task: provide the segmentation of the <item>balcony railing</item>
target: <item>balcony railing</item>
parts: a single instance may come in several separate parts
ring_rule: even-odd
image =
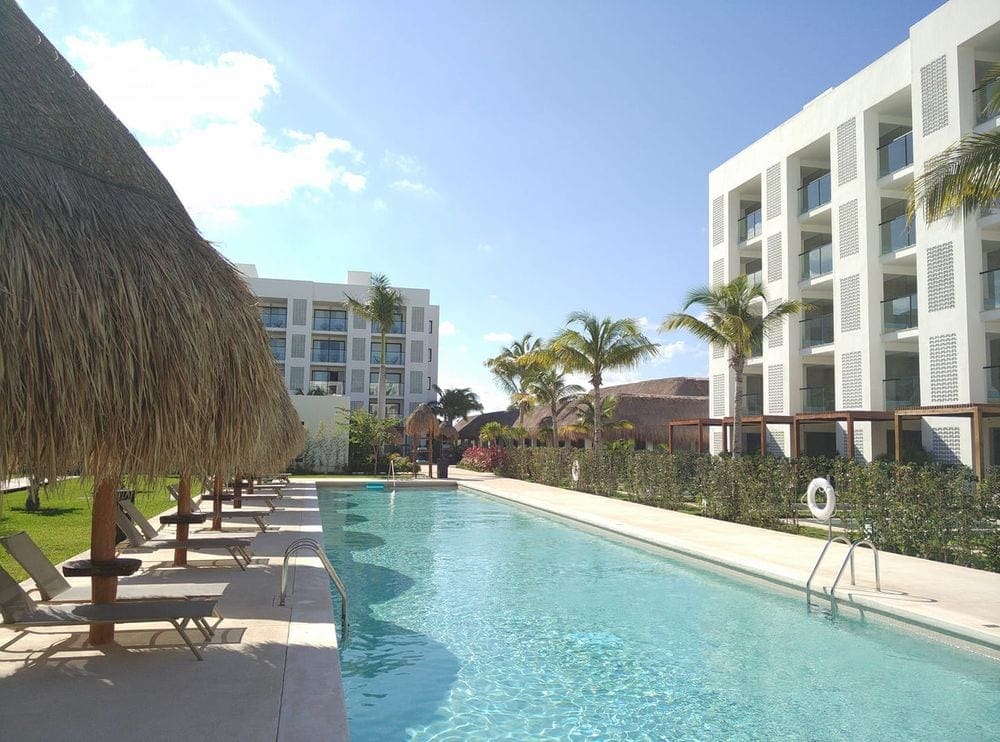
[[[988,401],[993,402],[1000,401],[1000,365],[990,365],[983,368],[986,373],[987,395]]]
[[[386,385],[386,397],[399,397],[403,396],[402,389],[402,383],[398,382],[388,382]],[[369,397],[377,397],[378,393],[378,382],[370,382],[369,387]]]
[[[283,329],[287,327],[287,312],[283,311],[279,312],[262,309],[260,312],[261,321],[265,328]]]
[[[983,308],[987,310],[1000,308],[1000,269],[993,269],[981,273],[983,289]]]
[[[812,248],[807,251],[800,254],[801,280],[808,280],[832,273],[832,243],[822,245]]]
[[[340,332],[342,333],[347,331],[347,322],[346,318],[332,317],[314,317],[313,330],[321,332]]]
[[[761,393],[745,393],[743,397],[743,413],[749,415],[758,415],[762,414],[763,410],[762,404],[763,396]]]
[[[915,407],[920,406],[920,386],[919,375],[912,376],[884,379],[885,400],[886,410]]]
[[[990,107],[990,102],[1000,89],[1000,79],[995,79],[980,86],[973,91],[975,99],[975,103],[977,115],[977,124],[982,123],[998,116],[1000,112]]]
[[[879,172],[880,177],[888,175],[912,164],[913,160],[913,136],[911,130],[878,148]]]
[[[801,405],[804,412],[818,412],[833,411],[835,408],[835,389],[831,386],[813,386],[800,388],[801,398]]]
[[[808,348],[833,342],[833,313],[802,319],[800,325],[801,347]]]
[[[405,360],[404,353],[400,351],[386,351],[385,362],[388,365],[404,365]],[[381,364],[381,353],[377,350],[372,350],[370,358],[370,364]]]
[[[746,213],[743,217],[738,220],[738,241],[742,243],[755,238],[762,234],[762,230],[761,209],[759,208]]]
[[[913,246],[916,242],[916,222],[908,219],[905,213],[880,223],[881,241],[881,254],[886,255]]]
[[[746,273],[748,278],[748,282],[751,286],[756,285],[762,285],[762,270],[758,268],[758,270]]]
[[[918,323],[917,300],[917,294],[912,294],[882,301],[883,317],[883,331],[888,333],[917,327]]]
[[[799,197],[800,213],[804,214],[825,204],[830,202],[831,198],[831,177],[829,172],[806,183],[798,189]]]
[[[334,349],[316,348],[312,349],[311,361],[319,363],[336,363],[341,364],[346,363],[346,350],[339,348]]]
[[[405,334],[406,330],[405,322],[397,321],[390,326],[387,331],[388,334]]]
[[[278,346],[271,346],[270,349],[273,357],[275,361],[284,361],[286,357],[286,352],[284,346],[276,347]]]
[[[344,395],[344,387],[343,382],[337,381],[311,381],[309,385],[310,393],[314,394],[331,395]]]

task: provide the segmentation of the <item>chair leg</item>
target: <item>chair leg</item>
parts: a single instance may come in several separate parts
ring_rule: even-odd
[[[226,549],[242,571],[246,571],[246,568],[237,553],[239,547],[230,547]]]
[[[175,619],[169,619],[175,628],[189,648],[195,655],[198,660],[202,661],[204,658],[190,639],[184,630],[187,620],[182,623]]]

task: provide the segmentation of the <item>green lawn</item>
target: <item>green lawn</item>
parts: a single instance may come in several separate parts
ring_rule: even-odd
[[[91,509],[89,499],[93,486],[91,481],[73,478],[42,490],[42,508],[35,512],[26,512],[23,507],[26,495],[23,491],[10,493],[0,496],[0,536],[23,531],[27,532],[54,564],[89,549],[91,520]],[[138,484],[136,501],[140,510],[147,516],[156,515],[170,508],[172,501],[165,487],[178,481],[174,477]],[[0,547],[0,566],[19,581],[27,578],[21,567]]]

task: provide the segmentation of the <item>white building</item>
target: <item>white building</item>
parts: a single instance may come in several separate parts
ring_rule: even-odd
[[[746,413],[764,416],[764,447],[775,454],[813,453],[833,449],[867,459],[894,451],[895,437],[890,411],[918,406],[938,407],[906,422],[901,444],[920,445],[941,460],[973,464],[975,418],[980,425],[985,461],[1000,463],[1000,428],[977,403],[1000,402],[1000,212],[908,224],[905,215],[906,189],[928,159],[969,132],[993,130],[1000,120],[984,114],[984,103],[998,82],[988,83],[985,71],[1000,60],[1000,3],[996,0],[952,0],[913,26],[906,41],[840,85],[822,93],[791,118],[710,173],[709,181],[709,279],[714,285],[744,273],[763,283],[769,302],[800,297],[815,306],[801,321],[791,320],[767,338],[760,353],[748,364]],[[710,352],[710,412],[715,419],[731,415],[732,374],[720,349]],[[750,425],[747,449],[760,445],[760,425]],[[723,431],[717,424],[711,438],[713,452],[723,449]]]
[[[259,299],[261,318],[269,337],[275,360],[281,367],[287,388],[292,395],[343,395],[349,398],[351,409],[376,410],[380,351],[380,337],[365,318],[350,311],[347,306],[347,296],[365,302],[371,278],[371,273],[350,271],[345,284],[318,283],[307,281],[260,278],[254,265],[239,265],[250,288]],[[432,387],[438,379],[438,348],[439,306],[431,304],[429,290],[393,287],[403,295],[406,307],[387,337],[387,413],[392,416],[405,417],[421,403],[437,399]]]

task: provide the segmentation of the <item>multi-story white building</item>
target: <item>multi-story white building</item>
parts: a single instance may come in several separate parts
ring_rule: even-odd
[[[350,311],[347,305],[347,296],[365,302],[372,273],[350,271],[345,285],[306,281],[260,278],[254,265],[239,265],[249,286],[259,299],[261,319],[270,339],[271,348],[291,394],[331,394],[348,396],[351,409],[376,410],[381,343],[379,334],[365,318]],[[388,334],[386,350],[387,378],[387,414],[404,418],[421,403],[437,399],[433,387],[438,377],[438,356],[439,306],[431,304],[429,290],[393,287],[404,296],[405,308]]]
[[[988,97],[1000,82],[987,80],[986,70],[1000,61],[1000,3],[995,0],[952,0],[913,26],[906,41],[840,85],[822,93],[791,118],[709,174],[709,278],[716,285],[742,273],[763,284],[769,303],[791,298],[805,299],[814,309],[771,333],[747,368],[747,414],[765,417],[746,429],[748,450],[762,444],[775,455],[837,451],[869,459],[895,450],[893,410],[923,406],[927,414],[906,421],[900,444],[922,447],[941,460],[973,464],[973,448],[979,444],[987,462],[1000,463],[1000,425],[980,403],[1000,402],[1000,210],[927,222],[918,216],[911,224],[906,217],[907,189],[927,160],[969,132],[995,129],[1000,119],[985,114]],[[720,348],[710,352],[710,413],[717,418],[730,417],[733,375]],[[723,449],[723,430],[716,425],[711,442],[713,452]]]

